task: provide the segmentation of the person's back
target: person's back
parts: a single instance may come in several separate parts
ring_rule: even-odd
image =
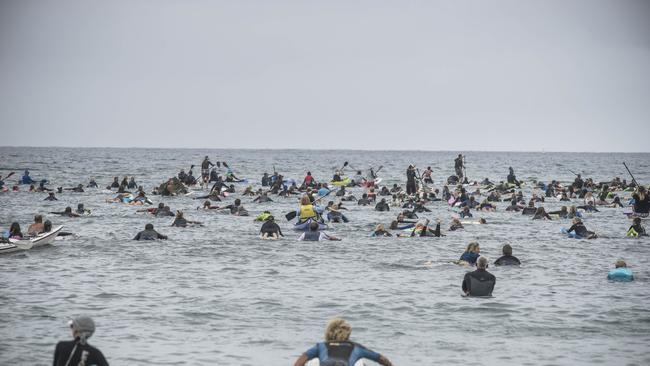
[[[87,365],[108,366],[108,363],[100,350],[88,344],[80,344],[78,339],[68,341],[61,341],[57,343],[55,350],[54,361],[53,366],[80,365]]]
[[[102,353],[96,348],[88,344],[87,341],[94,333],[95,329],[95,324],[91,318],[85,316],[81,316],[74,319],[70,322],[70,329],[74,340],[66,341],[61,341],[56,344],[54,357],[53,366],[76,366],[83,365],[108,366],[108,363]]]
[[[491,296],[496,282],[495,276],[486,271],[488,259],[484,257],[480,257],[477,261],[477,270],[466,273],[462,284],[462,288],[466,295],[471,296]]]
[[[496,260],[494,264],[498,266],[501,265],[521,265],[521,263],[517,257],[510,255],[504,255]]]

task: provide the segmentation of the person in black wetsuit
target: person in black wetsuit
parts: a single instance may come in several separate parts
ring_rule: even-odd
[[[271,238],[276,239],[284,236],[281,231],[279,226],[274,220],[274,216],[269,216],[265,221],[262,226],[260,230],[260,234],[263,239]]]
[[[572,185],[574,189],[581,190],[584,184],[584,182],[582,179],[580,174],[577,174],[575,179]]]
[[[503,265],[521,265],[521,263],[519,259],[512,255],[512,247],[508,244],[507,244],[503,246],[502,250],[503,256],[497,259],[494,263],[494,264],[498,266]]]
[[[459,154],[457,158],[454,160],[454,164],[455,172],[459,182],[463,181],[463,166],[464,168],[463,158],[462,154]]]
[[[208,181],[210,176],[210,167],[216,166],[210,161],[208,156],[205,156],[204,159],[201,164],[201,174],[202,178],[204,181]]]
[[[538,207],[532,219],[535,220],[552,220],[552,219],[549,214],[545,211],[544,207]]]
[[[627,236],[636,237],[644,236],[648,236],[645,229],[641,224],[641,218],[637,217],[633,219],[633,222],[627,232]]]
[[[633,209],[635,214],[647,215],[650,211],[650,197],[646,191],[645,186],[638,186],[635,193],[631,196],[634,200],[634,207]]]
[[[581,237],[589,239],[593,239],[597,238],[597,236],[594,232],[590,231],[589,232],[583,223],[580,218],[575,217],[572,222],[574,224],[566,231],[569,233],[575,231],[575,233]]]
[[[486,257],[479,257],[476,263],[477,268],[475,271],[466,273],[462,283],[462,291],[468,296],[491,296],[496,282],[495,276],[488,272],[487,273],[488,261]]]
[[[187,227],[188,224],[202,225],[202,223],[197,221],[192,221],[185,219],[182,211],[177,211],[175,218],[171,226],[174,227]]]
[[[56,197],[54,192],[48,192],[48,197],[45,198],[44,201],[54,201],[59,200]]]
[[[509,173],[507,177],[507,182],[511,184],[515,184],[517,186],[521,185],[519,184],[521,183],[517,180],[512,167],[509,167]]]
[[[409,165],[406,172],[407,181],[406,185],[406,189],[407,195],[415,194],[417,190],[416,185],[415,178],[416,180],[416,173],[415,169],[413,165]]]
[[[72,212],[72,208],[69,206],[65,208],[66,209],[62,212],[51,212],[49,213],[68,217],[79,217],[80,215],[76,213]]]
[[[568,210],[567,206],[562,206],[560,210],[556,211],[549,212],[549,215],[553,215],[554,214],[559,216],[559,217],[564,219],[567,218],[569,213]]]
[[[87,339],[91,337],[95,330],[95,325],[93,321],[90,317],[80,316],[70,322],[70,327],[74,340],[68,341],[62,341],[58,342],[55,349],[53,366],[91,365],[102,366],[108,366],[108,363],[100,350],[88,344]]]
[[[390,211],[390,208],[385,198],[383,198],[376,204],[375,209],[377,211],[383,212],[386,211]]]
[[[169,238],[166,236],[161,234],[154,230],[154,228],[153,224],[149,223],[145,225],[145,230],[139,232],[133,239],[134,240],[151,240],[164,239],[162,240]]]

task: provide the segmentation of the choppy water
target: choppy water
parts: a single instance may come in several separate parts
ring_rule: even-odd
[[[0,257],[0,365],[50,365],[55,343],[70,336],[66,320],[81,313],[93,316],[99,328],[90,342],[102,350],[112,365],[218,364],[223,365],[286,365],[321,338],[327,319],[340,314],[352,324],[354,339],[388,356],[397,365],[418,365],[479,363],[493,365],[650,364],[650,292],[647,269],[650,264],[650,240],[623,239],[629,222],[620,209],[602,208],[600,213],[586,215],[585,224],[605,238],[593,241],[565,239],[558,230],[569,221],[542,222],[500,210],[479,215],[488,219],[488,226],[469,225],[442,238],[371,238],[367,236],[377,222],[389,223],[397,212],[381,213],[349,203],[350,224],[335,225],[332,233],[345,239],[341,242],[299,243],[282,214],[296,207],[296,199],[275,198],[274,204],[252,204],[249,197],[242,200],[252,216],[268,208],[277,216],[287,237],[277,242],[257,240],[258,224],[249,219],[194,210],[200,203],[183,196],[163,199],[174,209],[184,209],[188,218],[205,222],[205,228],[167,228],[171,220],[134,213],[136,207],[103,202],[113,196],[96,189],[80,193],[63,193],[57,202],[43,202],[44,193],[0,193],[0,224],[4,230],[15,220],[25,229],[35,214],[58,210],[83,202],[94,214],[74,220],[48,216],[78,236],[57,241],[53,246]],[[317,179],[331,176],[331,168],[347,160],[354,168],[383,165],[384,184],[405,183],[404,172],[408,163],[433,167],[436,186],[452,172],[453,152],[278,151],[20,148],[1,147],[0,174],[17,171],[10,184],[28,167],[34,178],[48,178],[55,186],[73,186],[95,176],[100,185],[109,184],[113,175],[132,175],[149,190],[191,163],[199,164],[204,155],[228,162],[240,176],[258,179],[263,171],[277,170],[299,180],[310,169]],[[571,168],[599,181],[627,175],[621,162],[626,161],[639,181],[650,182],[650,154],[467,153],[469,178],[503,180],[512,165],[520,179],[572,181]],[[498,279],[493,299],[471,299],[459,297],[462,278],[467,269],[448,263],[459,257],[468,241],[479,240],[483,255],[496,260],[504,243],[510,243],[524,264],[521,268],[489,268]],[[631,283],[609,283],[605,275],[618,258],[626,259],[638,279]],[[149,221],[171,239],[163,242],[136,242],[129,240]],[[432,203],[429,218],[441,218],[445,229],[453,212],[445,203]],[[559,208],[560,202],[546,202],[546,209]]]

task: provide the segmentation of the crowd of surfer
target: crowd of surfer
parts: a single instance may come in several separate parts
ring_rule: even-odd
[[[433,170],[428,166],[421,174],[414,164],[407,166],[405,188],[396,183],[390,186],[381,185],[377,173],[384,167],[371,168],[365,176],[360,169],[350,177],[344,179],[344,169],[349,166],[348,162],[336,169],[329,182],[320,182],[308,171],[300,184],[275,171],[271,174],[265,172],[261,177],[260,188],[254,189],[252,183],[241,190],[241,197],[254,197],[252,203],[275,202],[270,196],[299,197],[298,207],[284,215],[287,220],[299,219],[293,228],[302,233],[296,239],[302,241],[339,241],[343,239],[325,232],[330,223],[349,223],[345,204],[352,202],[358,206],[373,206],[375,211],[388,213],[392,210],[397,213],[389,225],[377,223],[369,235],[376,237],[444,237],[439,218],[433,226],[429,218],[421,217],[432,211],[426,205],[443,202],[460,211],[451,219],[448,232],[464,229],[462,219],[473,219],[474,213],[497,211],[497,202],[507,202],[506,211],[529,216],[534,220],[571,219],[571,226],[561,232],[574,238],[596,239],[599,235],[587,229],[582,219],[584,213],[598,213],[600,207],[625,207],[624,202],[633,209],[628,213],[633,221],[625,235],[633,237],[647,236],[641,219],[648,216],[650,198],[645,187],[633,180],[629,183],[617,177],[608,182],[595,182],[590,178],[584,179],[577,173],[573,182],[563,185],[556,179],[548,183],[520,181],[511,166],[505,180],[495,184],[488,179],[470,182],[466,175],[464,156],[459,154],[454,161],[454,175],[448,177],[441,190],[433,187]],[[171,196],[191,194],[189,188],[202,187],[208,194],[192,197],[203,202],[196,209],[223,211],[236,216],[249,216],[249,211],[243,207],[241,198],[236,198],[231,204],[220,206],[216,204],[237,193],[235,183],[249,182],[236,176],[226,162],[212,163],[206,155],[201,164],[201,176],[196,178],[193,172],[194,164],[186,173],[184,169],[152,190],[151,195]],[[296,362],[297,366],[312,358],[350,361],[362,356],[390,366],[388,359],[349,340],[349,325],[343,319],[336,319],[328,325],[344,333],[329,337],[306,352]],[[495,276],[487,271],[488,259],[480,254],[479,242],[470,242],[456,263],[477,268],[466,273],[461,283],[462,292],[468,296],[491,296],[496,282]],[[82,318],[71,326],[75,341],[57,345],[54,365],[62,365],[81,356],[82,349],[94,355],[99,365],[107,364],[100,351],[87,345],[82,337],[84,324],[94,332],[94,324],[90,318]],[[120,181],[117,176],[105,187],[118,195],[105,201],[140,206],[153,204],[143,188],[137,184],[134,177],[125,177]],[[37,236],[52,229],[52,222],[38,213],[24,235],[17,221],[11,224],[3,239],[22,239]],[[203,226],[201,222],[187,219],[182,211],[174,211],[162,202],[156,207],[137,210],[158,217],[174,217],[171,225],[176,227]],[[26,170],[19,183],[29,185],[29,191],[48,193],[46,201],[57,201],[55,193],[84,191],[83,184],[68,188],[49,189],[46,180],[34,181]],[[262,239],[277,239],[285,237],[273,214],[268,209],[255,217],[255,221],[262,223],[258,233]],[[618,260],[608,279],[628,281],[634,278],[624,260]],[[506,243],[494,265],[521,265],[521,261],[513,255],[513,247]],[[152,223],[146,223],[144,230],[135,235],[134,240],[165,240],[167,236],[156,231]],[[74,211],[71,207],[49,213],[63,217],[76,218],[90,213],[81,202]],[[547,212],[543,206],[547,199],[567,203],[558,210]],[[543,194],[533,193],[527,201],[520,188],[529,183]],[[363,192],[358,198],[348,190],[361,187]],[[92,177],[85,188],[98,188],[97,182]],[[627,203],[618,193],[632,191]],[[475,223],[485,225],[487,220],[481,216]],[[4,186],[6,178],[0,181],[0,188],[9,189]],[[222,166],[227,169],[224,175],[218,174]],[[571,205],[576,198],[583,204]],[[328,353],[340,356],[327,358]],[[11,190],[20,190],[16,184]]]

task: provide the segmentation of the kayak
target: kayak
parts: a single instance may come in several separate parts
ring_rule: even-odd
[[[294,230],[299,231],[308,231],[311,223],[313,220],[311,218],[301,222],[297,222],[294,226]],[[327,229],[327,224],[320,222],[319,223],[319,230],[323,230]]]
[[[340,181],[331,181],[330,184],[336,186],[346,186],[350,184],[351,183],[351,179],[350,178],[346,178]]]
[[[56,237],[59,233],[62,230],[63,226],[56,226],[52,231],[45,233],[40,234],[33,238],[29,239],[9,239],[9,243],[4,243],[0,244],[0,254],[4,254],[9,253],[30,249],[34,247],[38,247],[50,244],[54,241]]]

